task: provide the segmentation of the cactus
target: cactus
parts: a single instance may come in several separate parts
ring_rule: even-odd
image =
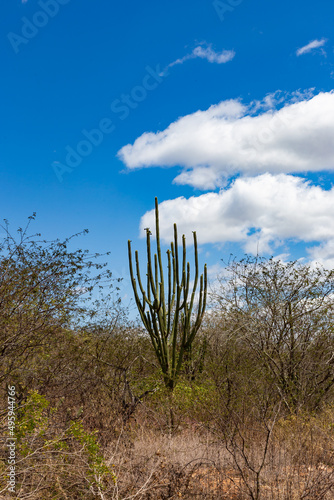
[[[167,251],[167,286],[165,291],[165,285],[161,253],[159,221],[158,201],[155,197],[155,214],[157,251],[152,260],[151,251],[151,231],[146,227],[147,257],[146,292],[143,286],[139,265],[138,251],[135,252],[136,279],[134,275],[132,260],[131,241],[128,241],[129,264],[131,280],[136,303],[143,323],[150,336],[154,349],[162,371],[166,387],[173,391],[179,375],[185,355],[191,352],[191,347],[202,321],[206,305],[207,289],[207,268],[205,263],[204,272],[200,277],[199,300],[196,314],[193,315],[194,304],[199,274],[197,242],[196,232],[193,232],[195,261],[195,275],[192,290],[190,294],[190,265],[186,260],[186,242],[185,235],[182,236],[182,264],[180,269],[177,228],[174,223],[174,240]]]

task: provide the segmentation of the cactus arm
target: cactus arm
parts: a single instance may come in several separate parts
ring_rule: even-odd
[[[181,288],[179,285],[177,288],[176,307],[173,322],[173,326],[171,339],[172,347],[172,377],[174,380],[176,373],[175,369],[176,367],[176,357],[177,337],[179,321],[179,312],[180,310],[179,305],[181,297]]]
[[[147,269],[148,275],[148,286],[152,291],[154,298],[156,298],[156,290],[154,284],[153,273],[152,269],[151,254],[150,237],[151,233],[149,229],[149,228],[146,229],[147,243],[147,261],[148,265]]]
[[[187,304],[189,290],[190,274],[190,265],[191,264],[187,263],[187,272],[188,273],[184,274],[185,278],[184,280],[185,284],[183,288],[183,301],[180,307],[181,311],[183,308],[185,313],[187,316],[188,306],[188,302]]]
[[[200,296],[198,308],[197,317],[191,333],[189,339],[190,344],[193,340],[201,324],[204,314],[206,306],[207,294],[207,267],[205,263],[204,270],[204,279],[202,274],[201,276],[200,283]]]
[[[182,260],[182,278],[181,285],[184,289],[185,285],[186,275],[186,244],[185,235],[183,235],[182,238],[182,247],[183,251]]]
[[[185,303],[187,307],[187,302],[189,290],[190,280],[190,265],[188,261],[187,266],[187,276],[186,280],[185,297]],[[191,306],[190,309],[191,311]]]
[[[131,240],[128,240],[128,250],[129,260],[130,274],[132,286],[134,292],[135,300],[137,306],[141,317],[145,327],[147,328],[147,322],[145,314],[145,309],[144,305],[142,305],[138,295],[136,283],[133,272],[132,259]]]
[[[148,317],[148,321],[150,326],[150,331],[149,331],[152,343],[159,363],[162,369],[163,373],[165,373],[167,367],[166,366],[166,359],[165,350],[162,342],[160,338],[158,329],[156,323],[153,318],[149,317],[149,313],[147,313]]]
[[[205,264],[204,269],[204,280],[201,274],[200,280],[200,284],[199,301],[197,315],[195,323],[192,329],[190,329],[190,313],[185,319],[184,329],[184,333],[181,344],[178,359],[178,363],[176,369],[176,377],[181,369],[184,354],[185,350],[190,348],[192,344],[196,334],[201,324],[203,317],[206,305],[207,289],[207,267]],[[191,309],[189,312],[191,313]]]
[[[184,309],[186,302],[187,298],[186,293],[186,246],[185,235],[183,235],[182,238],[182,251],[183,249],[182,256],[182,274],[181,285],[181,289],[183,292],[184,297],[183,301],[179,306],[180,310]]]
[[[161,252],[160,238],[159,217],[159,206],[157,196],[155,199],[155,213],[156,235],[157,251],[160,276],[161,285],[160,290],[160,301],[162,305],[162,315],[164,326],[165,332],[167,329],[166,314],[166,310],[164,290],[164,277],[162,261]]]
[[[138,280],[138,284],[143,297],[143,307],[145,312],[145,305],[144,307],[145,302],[147,303],[150,308],[152,306],[151,301],[147,298],[146,293],[142,285],[141,277],[140,272],[139,262],[138,251],[135,252],[136,272]]]
[[[156,336],[153,329],[151,320],[149,311],[148,313],[147,311],[147,317],[148,331],[150,335],[151,340],[155,351],[157,354],[159,351],[158,343],[156,337]]]
[[[174,244],[175,262],[175,270],[176,284],[178,287],[179,283],[179,265],[178,252],[177,233],[177,227],[175,223],[174,225]]]
[[[170,250],[167,251],[168,267],[168,303],[167,307],[168,311],[168,316],[166,334],[166,339],[167,339],[170,333],[170,329],[172,310],[172,282],[171,284],[172,276],[171,258],[171,254]]]
[[[161,288],[159,287],[158,264],[157,254],[154,254],[154,277],[153,274],[151,259],[150,236],[150,232],[147,228],[147,240],[148,262],[148,289],[151,288],[154,299],[152,306],[152,310],[156,313],[160,329],[164,332],[163,324],[163,320],[162,315],[160,310],[161,306],[161,301],[159,295]],[[152,314],[152,319],[155,318],[154,314]]]
[[[198,277],[198,267],[199,269],[198,262],[198,255],[197,240],[197,236],[195,231],[193,232],[194,246],[195,266],[195,276],[192,294],[191,296],[190,309],[192,310],[194,302],[196,287],[197,289]]]
[[[155,280],[155,285],[156,295],[155,297],[158,302],[160,302],[159,299],[159,284],[158,267],[158,263],[157,256],[158,255],[154,254],[154,268],[155,274],[154,272]]]
[[[149,302],[150,300],[151,306],[149,307],[152,307],[151,298],[151,289],[150,285],[149,270],[149,266],[147,263],[147,275],[146,273],[147,279],[147,295]]]
[[[175,256],[174,245],[172,241],[171,243],[171,247],[173,270],[173,287],[172,296],[171,307],[170,311],[172,311],[174,307],[176,292],[176,261]]]

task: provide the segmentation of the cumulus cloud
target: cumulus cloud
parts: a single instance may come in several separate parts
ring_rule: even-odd
[[[208,243],[219,244],[227,242],[236,242],[242,245],[245,251],[254,254],[270,253],[284,242],[290,240],[310,243],[309,251],[312,258],[323,261],[331,256],[334,262],[334,188],[325,190],[300,177],[283,174],[273,175],[268,173],[253,177],[239,177],[227,188],[187,199],[182,197],[162,202],[159,206],[161,238],[168,244],[172,238],[172,223],[177,222],[180,233],[185,233],[189,244],[192,240],[192,230],[198,231],[200,244]],[[154,210],[148,212],[142,217],[140,225],[140,235],[144,236],[144,227],[154,228]],[[314,246],[316,241],[322,245]]]
[[[318,246],[313,247],[308,250],[313,264],[320,262],[323,265],[328,269],[334,269],[334,238],[330,238]]]
[[[306,45],[300,48],[296,51],[296,55],[299,56],[310,52],[316,49],[324,46],[326,42],[326,39],[322,38],[324,39],[317,40],[317,39],[312,41]]]
[[[302,94],[297,93],[282,103],[282,95],[278,93],[267,96],[261,103],[255,101],[246,106],[239,100],[225,100],[207,109],[180,118],[171,124],[163,131],[144,133],[131,144],[126,145],[117,154],[129,169],[135,169],[154,166],[181,167],[182,171],[173,181],[178,184],[187,184],[200,189],[208,190],[224,186],[227,179],[239,173],[249,176],[269,172],[274,174],[283,173],[295,173],[309,171],[334,170],[334,90],[313,96],[308,93]]]
[[[211,44],[207,46],[198,46],[189,54],[185,56],[174,61],[167,66],[162,73],[165,74],[168,70],[170,68],[176,65],[181,64],[187,61],[192,59],[199,58],[206,59],[208,62],[213,63],[222,64],[227,62],[233,59],[236,53],[232,50],[224,50],[220,52],[213,51]]]

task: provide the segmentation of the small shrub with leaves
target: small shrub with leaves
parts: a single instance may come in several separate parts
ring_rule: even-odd
[[[80,420],[69,422],[66,429],[59,428],[57,420],[58,408],[51,408],[49,403],[45,397],[34,391],[30,393],[25,403],[18,409],[15,433],[17,458],[16,465],[16,494],[18,499],[30,498],[33,494],[35,499],[52,500],[64,498],[76,498],[89,499],[103,496],[107,492],[113,490],[116,482],[116,476],[111,467],[107,465],[94,433],[85,431],[83,424]],[[8,471],[4,464],[1,471],[0,480],[0,490],[3,495],[8,481]]]

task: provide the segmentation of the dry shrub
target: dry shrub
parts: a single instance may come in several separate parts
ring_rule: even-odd
[[[96,498],[106,499],[109,492],[114,489],[115,477],[112,468],[107,466],[100,447],[94,434],[85,431],[80,420],[73,421],[65,428],[59,428],[57,417],[57,408],[51,408],[47,399],[36,392],[32,392],[25,403],[17,409],[17,418],[15,424],[15,446],[16,474],[15,497],[20,499],[45,500],[51,500],[79,498],[85,500]],[[0,469],[0,491],[4,498],[14,498],[7,490],[9,470],[5,459]],[[2,448],[3,456],[7,455],[5,441]]]
[[[293,415],[278,422],[266,472],[266,490],[270,489],[273,498],[280,500],[306,499],[311,500],[324,500],[333,498],[334,490],[334,448],[333,419],[334,415],[333,408],[328,407],[316,415],[311,416],[306,414]]]
[[[203,498],[241,499],[237,485],[240,481],[238,475],[232,468],[232,462],[228,454],[220,444],[214,441],[210,431],[194,432],[190,429],[185,429],[171,436],[158,431],[137,426],[135,435],[132,439],[131,446],[124,446],[124,439],[110,445],[108,463],[113,463],[117,479],[117,495],[112,498],[123,499],[138,498],[142,499]]]
[[[244,428],[240,427],[249,463],[240,461],[241,469],[237,467],[233,456],[227,449],[223,436],[203,427],[183,424],[182,428],[170,436],[159,429],[159,422],[152,419],[152,411],[143,404],[135,417],[117,430],[107,444],[98,445],[95,435],[85,430],[78,419],[65,427],[62,419],[58,420],[60,409],[51,411],[46,399],[34,392],[19,412],[17,431],[19,456],[17,463],[17,498],[28,500],[52,500],[75,499],[128,500],[133,499],[156,500],[185,498],[240,500],[255,498],[262,500],[332,500],[334,488],[333,438],[333,408],[327,408],[315,416],[298,415],[277,419],[269,444],[264,465],[260,475],[258,497],[254,496],[253,479],[249,464],[261,462],[265,435],[254,431],[259,428],[259,421]],[[3,465],[0,474],[0,498],[14,498],[4,491],[8,472]]]

